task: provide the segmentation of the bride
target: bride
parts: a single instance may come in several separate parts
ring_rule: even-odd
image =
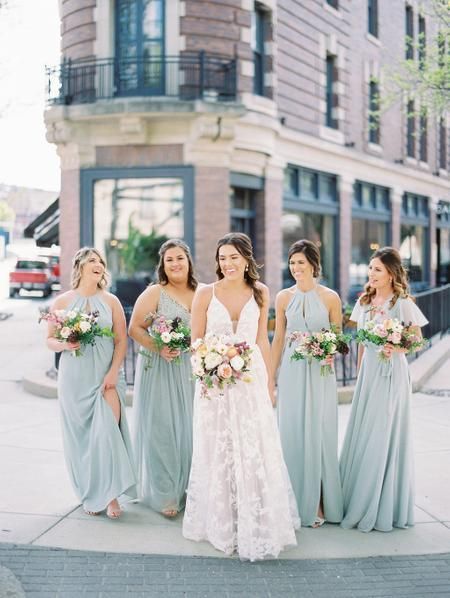
[[[240,381],[225,388],[223,394],[207,400],[202,394],[198,383],[194,403],[193,455],[183,527],[183,536],[194,541],[207,540],[216,548],[230,555],[236,550],[241,559],[258,560],[270,557],[277,557],[283,548],[297,543],[295,533],[300,524],[294,496],[283,457],[272,406],[273,396],[273,380],[269,379],[269,344],[267,334],[267,323],[269,296],[267,287],[260,283],[249,237],[240,233],[230,233],[218,241],[216,255],[216,270],[218,282],[198,288],[192,307],[192,342],[208,333],[232,335],[235,341],[245,340],[252,348],[251,382]]]

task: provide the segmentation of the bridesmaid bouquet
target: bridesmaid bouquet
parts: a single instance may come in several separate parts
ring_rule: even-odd
[[[408,354],[421,348],[425,344],[426,340],[419,337],[415,334],[410,332],[411,322],[407,325],[397,319],[388,318],[381,321],[371,320],[367,321],[364,327],[358,330],[356,337],[357,342],[369,342],[380,347],[378,352],[380,360],[385,361],[390,361],[383,351],[383,347],[387,344],[391,344],[395,347],[405,349]]]
[[[191,331],[189,327],[184,324],[183,320],[178,316],[172,319],[169,319],[162,315],[150,314],[145,318],[150,324],[148,330],[149,334],[154,341],[157,348],[159,350],[166,346],[171,349],[185,352],[190,349],[191,337]],[[148,351],[142,351],[143,355],[152,358]],[[173,359],[173,363],[180,363],[180,357]]]
[[[86,313],[79,310],[57,310],[53,312],[46,310],[42,310],[39,319],[39,323],[43,320],[52,323],[55,327],[54,337],[61,342],[69,342],[74,343],[78,342],[82,345],[95,345],[96,337],[114,337],[114,333],[107,327],[101,328],[98,323],[99,312],[97,311]],[[83,354],[79,348],[70,353],[77,357]]]
[[[305,332],[293,332],[289,338],[289,346],[295,343],[294,353],[290,356],[292,361],[307,360],[311,363],[313,359],[322,362],[327,358],[338,353],[346,355],[349,351],[349,342],[352,336],[339,332],[333,325],[330,330],[324,328],[320,331],[315,333]],[[327,364],[321,364],[320,375],[323,376],[334,373],[332,366]]]
[[[239,380],[248,383],[253,380],[249,374],[251,363],[251,348],[245,341],[233,343],[228,336],[219,336],[209,332],[203,339],[197,339],[192,346],[191,362],[194,378],[200,381],[202,396],[209,399],[215,394],[223,394],[223,389],[228,385],[235,384]]]

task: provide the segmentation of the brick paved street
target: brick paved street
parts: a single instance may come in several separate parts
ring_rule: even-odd
[[[450,553],[440,555],[377,557],[362,559],[279,560],[253,564],[232,558],[226,559],[87,552],[0,544],[0,564],[10,569],[22,584],[28,598],[75,598],[86,596],[102,598],[139,597],[151,598],[165,596],[175,598],[211,596],[228,598],[239,595],[249,598],[276,597],[355,598],[411,596],[420,597],[450,597]]]

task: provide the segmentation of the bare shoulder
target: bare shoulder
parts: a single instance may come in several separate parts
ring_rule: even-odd
[[[291,300],[294,294],[296,286],[288,288],[284,289],[283,289],[278,292],[276,296],[276,305],[285,308]]]
[[[321,297],[323,301],[331,306],[332,305],[340,304],[341,300],[337,292],[323,285],[318,285],[318,293],[320,297]]]
[[[211,299],[213,292],[213,283],[211,284],[203,284],[198,286],[195,292],[195,296],[196,300],[201,301],[208,301]]]
[[[53,302],[51,306],[51,311],[62,309],[66,309],[70,303],[74,300],[76,296],[76,292],[73,290],[69,290],[57,296]]]

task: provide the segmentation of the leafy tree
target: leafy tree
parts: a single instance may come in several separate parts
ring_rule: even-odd
[[[430,0],[420,9],[423,16],[428,15],[437,26],[438,31],[436,39],[427,38],[423,32],[417,36],[417,42],[407,37],[406,42],[410,57],[385,67],[383,74],[383,88],[378,105],[378,110],[373,110],[375,119],[379,113],[406,97],[414,107],[414,114],[442,116],[450,109],[450,0]]]
[[[15,220],[15,214],[14,210],[10,207],[6,201],[2,200],[0,202],[0,222],[4,222],[13,221]]]

